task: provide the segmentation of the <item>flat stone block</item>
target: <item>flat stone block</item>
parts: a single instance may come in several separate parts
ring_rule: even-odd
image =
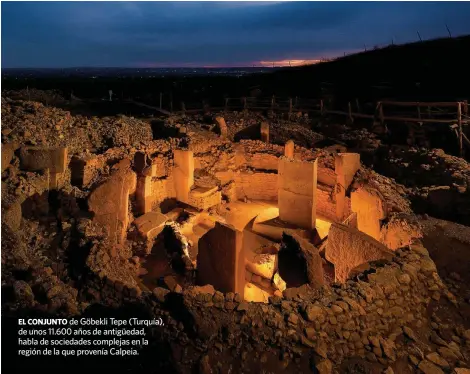
[[[273,291],[272,293],[268,292],[257,285],[253,283],[246,283],[243,294],[244,294],[244,299],[249,302],[257,302],[268,303],[269,301],[269,297],[274,295]]]
[[[149,212],[134,220],[134,224],[135,224],[140,234],[145,238],[150,240],[154,238],[164,229],[165,223],[169,218],[165,215],[159,212]]]
[[[393,252],[376,240],[360,231],[341,224],[333,223],[330,229],[325,252],[326,259],[334,264],[335,268],[335,279],[340,282],[345,282],[348,278],[351,270],[356,267],[365,263],[385,259],[390,261],[393,256]]]

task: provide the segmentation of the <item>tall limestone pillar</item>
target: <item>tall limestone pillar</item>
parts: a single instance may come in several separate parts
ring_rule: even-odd
[[[285,157],[279,158],[278,179],[278,194],[279,216],[281,220],[307,230],[315,228],[316,220],[316,200],[317,178],[317,160],[311,162],[289,159]]]

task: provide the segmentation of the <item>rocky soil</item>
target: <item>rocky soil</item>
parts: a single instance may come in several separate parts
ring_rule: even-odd
[[[112,147],[127,146],[138,146],[153,139],[152,133],[149,123],[138,120],[131,117],[106,117],[102,118],[94,117],[73,116],[67,111],[32,101],[18,101],[2,97],[2,142],[32,145],[37,146],[62,147],[67,146],[71,153],[88,151],[95,152],[101,152]]]
[[[423,148],[419,149],[410,147],[402,148],[392,148],[383,152],[375,164],[375,170],[385,176],[390,177],[409,188],[409,195],[413,203],[413,210],[418,213],[426,213],[435,217],[452,221],[466,225],[470,225],[470,164],[461,158],[445,154],[441,149],[428,150]]]

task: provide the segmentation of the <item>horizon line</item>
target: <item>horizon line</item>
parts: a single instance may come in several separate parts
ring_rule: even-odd
[[[59,67],[36,67],[32,66],[10,67],[1,67],[2,71],[4,69],[140,69],[144,70],[153,69],[226,69],[249,68],[260,68],[273,69],[273,66],[251,65],[240,65],[238,66],[160,66],[153,67],[131,66],[133,67],[125,66],[81,66]],[[289,65],[275,65],[274,68],[289,67]]]

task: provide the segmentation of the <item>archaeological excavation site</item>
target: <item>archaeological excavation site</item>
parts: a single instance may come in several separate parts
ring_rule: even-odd
[[[97,318],[120,316],[163,320],[164,326],[147,327],[148,346],[143,346],[136,357],[72,364],[87,372],[91,365],[117,372],[162,373],[381,373],[470,374],[470,165],[464,158],[447,154],[441,149],[420,146],[414,138],[404,146],[384,142],[384,136],[343,118],[320,118],[307,110],[282,112],[224,108],[200,113],[172,112],[150,120],[136,116],[86,116],[43,101],[51,93],[33,90],[2,93],[2,317]]]

